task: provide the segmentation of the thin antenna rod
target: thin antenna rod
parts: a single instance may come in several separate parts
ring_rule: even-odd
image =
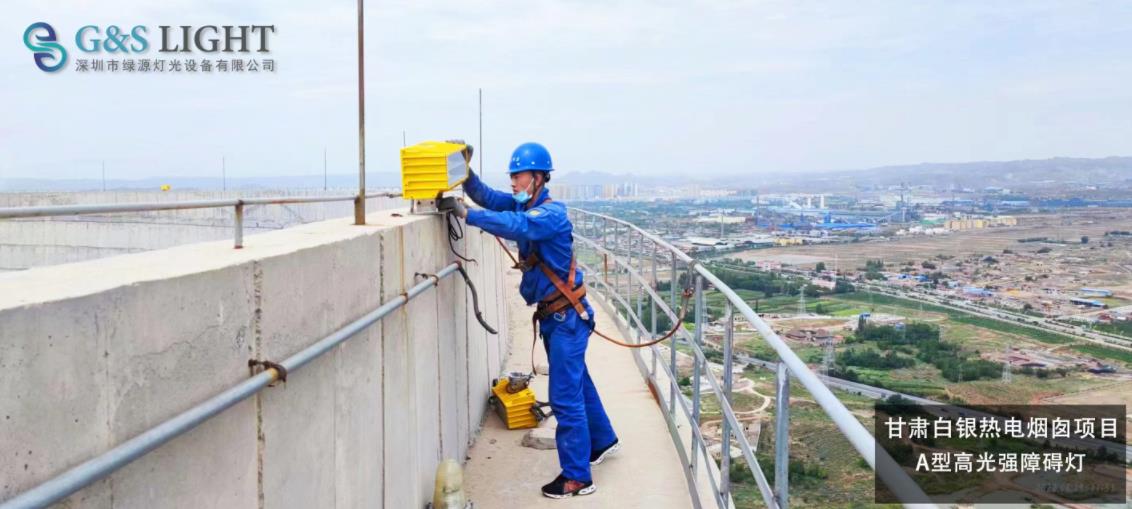
[[[364,226],[365,222],[365,138],[364,69],[364,31],[363,0],[357,0],[357,10],[358,60],[358,105],[359,153],[359,182],[358,195],[355,200],[355,224]]]
[[[478,165],[477,169],[482,173],[483,172],[482,161],[484,149],[483,145],[482,126],[483,115],[482,110],[482,87],[479,90],[479,127],[478,144],[477,148],[479,153],[478,160]]]
[[[226,192],[226,161],[225,156],[222,156],[222,190]]]
[[[106,191],[106,187],[105,166],[105,161],[103,160],[101,164],[101,169],[102,187],[102,191]]]
[[[328,189],[327,180],[328,182],[327,175],[327,150],[325,146],[324,148],[324,191]]]

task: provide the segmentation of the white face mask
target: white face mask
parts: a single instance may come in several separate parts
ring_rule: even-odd
[[[524,204],[528,202],[531,198],[530,191],[535,181],[533,177],[532,178],[530,184],[524,189],[519,192],[512,195],[513,199],[519,204]]]

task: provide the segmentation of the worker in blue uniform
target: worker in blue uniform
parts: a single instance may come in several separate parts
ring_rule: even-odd
[[[519,291],[528,305],[538,305],[535,316],[550,363],[550,404],[557,421],[556,444],[562,472],[556,479],[542,488],[542,493],[550,499],[592,494],[595,490],[590,467],[603,461],[620,446],[585,363],[586,348],[594,325],[594,311],[584,296],[584,274],[576,268],[573,256],[572,226],[564,204],[551,199],[546,185],[553,170],[552,160],[546,148],[538,143],[524,143],[515,150],[510,161],[511,194],[491,189],[472,172],[463,186],[467,196],[484,209],[468,210],[453,200],[448,207],[472,225],[499,237],[517,242],[523,273]]]

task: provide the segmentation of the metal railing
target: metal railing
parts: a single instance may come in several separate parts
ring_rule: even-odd
[[[59,205],[55,206],[33,206],[0,208],[0,220],[7,219],[116,213],[234,207],[234,248],[239,249],[243,247],[243,228],[244,210],[245,206],[264,205],[275,205],[353,201],[357,210],[360,202],[357,195],[342,195],[338,196],[242,198],[230,199],[127,203]],[[401,197],[401,193],[371,193],[365,195],[365,199]]]
[[[157,425],[100,455],[84,462],[1,504],[0,509],[24,509],[43,508],[60,501],[81,489],[107,476],[158,447],[187,432],[238,403],[248,398],[326,353],[402,306],[431,287],[437,286],[440,280],[461,270],[459,262],[453,262],[369,313],[278,363],[257,362],[265,367],[263,371],[162,423]]]
[[[671,345],[667,364],[658,360],[663,355],[657,345],[650,346],[651,366],[647,366],[640,349],[633,349],[636,361],[662,409],[683,466],[693,508],[702,509],[701,466],[711,487],[710,497],[720,509],[732,508],[730,478],[732,441],[737,444],[768,508],[787,509],[789,502],[789,376],[793,374],[877,475],[907,507],[935,507],[909,501],[927,499],[917,484],[877,445],[873,436],[791,349],[731,288],[691,257],[658,237],[626,221],[579,209],[570,209],[578,263],[587,273],[589,286],[605,295],[614,308],[624,313],[625,322],[638,342],[658,337],[656,316],[659,310],[674,324],[679,318],[674,310],[678,307],[677,284],[682,276],[694,285],[694,329],[691,333],[681,325]],[[732,405],[734,317],[736,309],[781,358],[776,365],[774,487],[766,478]],[[704,353],[705,319],[704,288],[707,282],[725,297],[722,382],[711,371]],[[717,468],[701,431],[702,389],[705,379],[721,411],[721,459]],[[678,385],[676,341],[687,345],[692,354],[691,397],[685,396]],[[657,292],[659,270],[668,270],[668,302]],[[678,417],[690,423],[690,448],[679,431]],[[643,307],[650,306],[650,325],[642,323]],[[600,261],[601,267],[591,267],[589,261]],[[664,373],[668,382],[660,382],[658,374]]]

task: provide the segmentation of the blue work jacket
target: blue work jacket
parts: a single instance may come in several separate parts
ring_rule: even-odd
[[[519,247],[520,260],[524,260],[533,250],[543,262],[564,281],[567,277],[572,256],[572,224],[568,218],[566,206],[558,201],[549,201],[549,192],[544,187],[532,208],[524,210],[524,205],[517,203],[510,194],[495,190],[483,183],[477,175],[473,174],[463,185],[466,195],[485,209],[469,209],[466,221],[468,225],[475,226],[504,239],[516,241]],[[557,289],[540,269],[535,268],[523,274],[520,286],[520,294],[528,305],[544,300]],[[583,280],[582,270],[577,267],[572,287],[577,287]]]

